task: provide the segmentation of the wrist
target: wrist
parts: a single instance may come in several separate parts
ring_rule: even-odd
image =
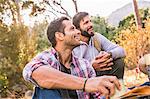
[[[107,52],[111,55],[109,56],[112,57],[112,52]]]
[[[85,89],[87,82],[88,78],[87,78],[84,80],[83,91],[85,91]]]

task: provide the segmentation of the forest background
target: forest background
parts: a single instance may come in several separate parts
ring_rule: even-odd
[[[61,0],[40,0],[36,1],[30,0],[0,0],[0,98],[2,97],[19,98],[24,97],[25,92],[28,90],[32,90],[33,86],[29,83],[25,82],[22,76],[22,71],[26,63],[38,53],[45,49],[46,49],[52,46],[49,43],[45,34],[48,23],[53,19],[59,16],[67,16],[71,18],[71,16],[68,11],[70,9],[65,9],[64,5],[62,4]],[[105,17],[102,17],[98,15],[92,16],[92,20],[94,24],[94,30],[102,34],[114,43],[118,44],[124,48],[126,52],[125,63],[126,63],[125,74],[124,81],[125,79],[126,86],[131,86],[135,85],[140,84],[148,80],[146,75],[142,73],[137,69],[138,63],[139,58],[146,53],[150,52],[150,8],[140,9],[138,11],[141,21],[140,30],[139,27],[136,23],[137,23],[135,15],[133,13],[128,16],[124,17],[124,19],[120,21],[119,25],[116,28],[108,24]],[[34,21],[34,23],[29,25],[25,25],[25,21],[23,18],[23,13],[26,13],[26,10],[29,14],[28,18],[41,20],[39,21]],[[78,7],[77,0],[70,0],[73,4],[72,9],[75,13],[78,12]],[[39,19],[42,18],[43,20]]]

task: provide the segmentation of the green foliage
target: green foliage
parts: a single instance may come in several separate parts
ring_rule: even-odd
[[[96,17],[92,17],[93,27],[94,25],[94,30],[99,33],[100,33],[110,40],[111,40],[115,39],[113,38],[115,34],[115,27],[108,26],[108,25],[104,18],[98,17],[100,16],[94,16]]]
[[[116,31],[116,33],[114,37],[114,42],[116,38],[117,39],[119,37],[120,33],[122,30],[126,30],[127,29],[136,31],[136,28],[131,28],[134,26],[136,26],[135,18],[133,14],[132,14],[128,16],[121,21],[120,22],[118,28],[114,31]],[[148,9],[140,9],[139,11],[139,15],[141,19],[142,27],[143,28],[145,28],[146,23],[145,23],[150,17],[150,9],[146,8]],[[115,42],[118,43],[120,42]]]
[[[130,28],[126,29],[125,29],[121,31],[120,32],[117,38],[116,39],[116,40],[118,43],[120,45],[125,49],[126,53],[126,57],[125,59],[126,65],[129,69],[133,69],[133,68],[137,67],[139,58],[150,51],[150,26],[149,24],[150,20],[146,21],[146,27],[143,29],[138,30],[136,26],[134,25],[130,26]]]
[[[130,15],[125,18],[123,18],[125,19],[119,22],[118,30],[126,29],[133,25],[134,23],[135,25],[135,18],[133,14]],[[145,26],[145,22],[149,17],[150,19],[150,9],[146,8],[148,9],[143,9],[139,10],[139,15],[141,18],[142,27],[144,28]]]
[[[37,35],[37,51],[40,52],[50,47],[51,46],[46,35],[48,23],[49,22],[45,21],[41,23],[36,23],[33,28],[33,30]]]
[[[6,90],[8,86],[8,79],[6,75],[7,74],[2,74],[0,71],[0,96],[1,94],[4,95],[5,93],[5,96],[7,92],[6,91]],[[0,66],[2,66],[1,63]]]
[[[119,25],[118,27],[121,31],[121,29],[125,29],[129,27],[133,24],[135,24],[135,19],[133,14],[131,14],[131,15],[127,17],[123,20],[119,22]],[[134,21],[131,21],[132,20]],[[132,22],[134,23],[131,23]]]
[[[1,24],[0,27],[0,76],[1,84],[0,88],[2,92],[1,91],[3,97],[10,96],[10,94],[16,95],[21,97],[24,91],[19,90],[21,91],[16,90],[19,88],[13,88],[16,86],[22,89],[26,89],[27,86],[21,87],[23,85],[27,85],[27,84],[23,79],[22,74],[22,70],[25,64],[35,55],[36,51],[36,40],[37,38],[35,34],[30,32],[28,28],[22,24],[14,24],[10,26],[7,26],[3,24]],[[8,79],[3,79],[6,78]],[[31,87],[30,85],[29,87]]]
[[[149,47],[149,38],[148,40],[149,36],[150,38],[149,29],[150,31],[148,23],[150,22],[149,20],[150,16],[150,10],[148,9],[146,9],[142,10],[142,8],[139,12],[139,14],[141,18],[142,24],[142,28],[144,29],[138,30],[136,25],[135,23],[135,19],[133,14],[132,14],[124,19],[124,20],[121,21],[117,30],[116,30],[117,32],[115,37],[115,41],[125,49],[126,53],[127,54],[125,59],[126,65],[128,68],[132,69],[136,67],[138,62],[139,57],[141,57],[144,53],[148,51]]]
[[[34,2],[32,1],[23,1],[23,3],[22,8],[26,9],[30,7],[30,6],[34,4]]]

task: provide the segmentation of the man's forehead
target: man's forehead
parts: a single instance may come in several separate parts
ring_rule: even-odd
[[[62,22],[65,26],[65,27],[69,26],[67,27],[72,26],[73,26],[73,24],[71,20],[65,20]]]
[[[86,21],[90,19],[90,16],[88,15],[84,17],[83,18],[81,21]]]
[[[71,22],[71,20],[65,20],[61,23],[65,25],[67,24],[70,24]]]

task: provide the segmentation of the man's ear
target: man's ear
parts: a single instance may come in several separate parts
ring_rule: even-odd
[[[56,39],[61,40],[65,39],[64,38],[64,34],[60,32],[56,32],[55,35]]]

